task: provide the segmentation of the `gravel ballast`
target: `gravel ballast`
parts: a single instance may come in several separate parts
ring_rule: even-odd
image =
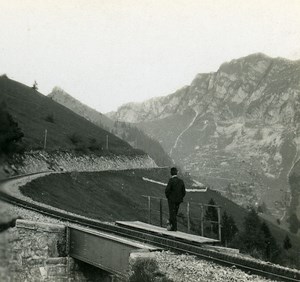
[[[252,275],[248,274],[241,270],[237,269],[234,267],[225,267],[209,261],[199,259],[192,255],[182,254],[178,255],[173,253],[169,251],[165,251],[161,252],[155,252],[154,256],[159,266],[161,271],[165,272],[174,282],[206,282],[210,281],[215,282],[220,282],[227,281],[238,282],[251,281],[255,282],[274,281],[278,281],[264,278],[256,275]]]

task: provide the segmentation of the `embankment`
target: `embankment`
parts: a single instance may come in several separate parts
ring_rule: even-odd
[[[68,152],[63,152],[59,151],[55,152],[35,151],[27,152],[21,156],[16,156],[6,164],[2,165],[1,171],[2,175],[10,176],[17,174],[25,174],[46,171],[57,171],[61,172],[82,171],[90,172],[95,171],[116,170],[120,170],[136,168],[150,168],[157,167],[156,163],[147,154],[134,156],[118,155],[109,155],[99,156],[91,154],[87,155],[78,155]]]

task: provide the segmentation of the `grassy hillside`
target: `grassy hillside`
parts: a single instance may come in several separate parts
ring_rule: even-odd
[[[166,183],[169,178],[169,169],[158,169],[141,169],[118,171],[107,171],[91,173],[87,172],[80,173],[76,172],[58,174],[54,174],[41,178],[35,180],[22,188],[21,192],[37,201],[42,202],[83,215],[102,220],[147,220],[147,201],[141,195],[148,195],[156,197],[165,198],[164,191],[165,187],[159,184],[143,180],[143,177],[149,179]],[[209,190],[204,193],[187,193],[185,200],[200,203],[207,203],[212,197],[217,204],[221,204],[231,214],[235,216],[240,225],[241,222],[240,218],[245,212],[242,208],[223,197],[214,191]],[[192,183],[191,179],[184,178],[186,184],[186,188],[192,188]],[[167,216],[167,203],[164,201],[164,212]],[[183,204],[180,212],[185,213]],[[155,211],[155,202],[153,208]]]
[[[141,130],[131,124],[123,122],[115,121],[115,122],[106,116],[84,104],[67,93],[63,90],[57,87],[55,87],[52,91],[47,97],[68,108],[77,114],[81,116],[90,121],[101,128],[109,131],[131,145],[133,147],[141,150],[147,153],[155,162],[159,166],[172,166],[172,161],[168,155],[163,149],[160,143],[151,138]]]
[[[141,195],[148,195],[161,198],[165,198],[164,191],[164,186],[143,180],[142,177],[166,183],[169,177],[169,169],[146,169],[118,171],[111,171],[92,173],[75,173],[54,174],[41,178],[37,179],[21,188],[22,193],[37,201],[75,213],[89,217],[105,221],[126,220],[137,220],[148,221],[147,200]],[[207,204],[212,197],[216,204],[220,205],[222,214],[225,210],[228,214],[232,215],[239,229],[243,230],[243,222],[247,211],[219,194],[220,193],[208,189],[207,192],[196,193],[188,192],[184,202],[191,201],[191,210],[192,220],[195,224],[199,224],[200,209],[197,203]],[[269,223],[270,230],[281,246],[287,232],[281,229],[277,226]],[[154,224],[159,224],[159,209],[158,200],[152,204],[152,219]],[[289,233],[294,251],[300,248],[299,238]],[[166,222],[168,215],[167,202],[163,200],[164,222]],[[186,204],[180,206],[180,212],[183,216],[178,221],[182,223],[186,213]],[[187,189],[192,187],[192,179],[183,177],[185,181]],[[180,225],[179,229],[186,232],[186,223]]]
[[[107,136],[109,143],[109,152],[113,153],[130,155],[141,154],[141,151],[135,150],[128,144],[112,134],[102,129],[76,114],[70,110],[46,97],[30,87],[9,79],[5,76],[0,76],[0,102],[5,101],[8,111],[18,123],[24,134],[23,142],[24,142],[27,150],[32,149],[39,149],[43,148],[45,131],[47,128],[47,150],[53,150],[62,149],[66,150],[91,147],[95,148],[100,152],[105,150]]]

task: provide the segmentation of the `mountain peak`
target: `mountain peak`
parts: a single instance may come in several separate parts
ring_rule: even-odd
[[[114,122],[101,113],[84,104],[69,94],[60,87],[59,86],[55,86],[52,91],[52,92],[47,96],[58,103],[63,105],[79,115],[83,117],[97,125],[103,128],[107,128],[111,126]]]
[[[211,73],[197,74],[190,86],[178,90],[174,93],[156,100],[155,103],[144,102],[143,107],[128,106],[120,109],[116,114],[119,120],[127,121],[129,118],[143,128],[147,133],[156,138],[171,155],[173,159],[194,175],[208,175],[207,180],[213,185],[221,189],[234,183],[234,189],[241,189],[237,193],[244,194],[244,182],[248,181],[253,193],[247,191],[252,202],[258,201],[256,195],[264,196],[270,207],[274,208],[274,201],[281,201],[280,189],[285,185],[286,192],[288,184],[286,180],[300,147],[300,66],[299,61],[292,61],[282,58],[273,58],[261,53],[256,53],[244,57],[232,60],[221,65],[218,71]],[[272,193],[273,189],[279,193],[275,197]],[[272,189],[265,188],[272,183]],[[279,215],[275,208],[273,213]]]
[[[277,93],[279,94],[287,91],[287,86],[290,85],[292,89],[297,89],[298,77],[300,65],[297,61],[292,61],[282,58],[273,58],[262,53],[256,53],[236,59],[223,63],[216,72],[197,74],[189,86],[181,88],[175,92],[166,96],[154,98],[140,103],[128,103],[120,107],[117,111],[109,114],[112,119],[136,123],[144,121],[146,122],[165,118],[176,113],[179,114],[187,110],[193,109],[200,112],[204,109],[209,109],[212,111],[220,110],[221,116],[226,117],[234,116],[236,117],[245,112],[247,103],[253,102],[259,98],[255,96],[260,89],[267,96]],[[257,107],[252,103],[248,112],[252,117]],[[225,100],[229,106],[236,109],[222,109]],[[214,97],[213,103],[209,102]],[[274,120],[274,115],[270,120]]]
[[[71,100],[77,100],[73,97],[60,87],[59,86],[55,86],[52,90],[47,96],[52,99],[55,100],[54,97],[58,97],[62,98],[63,97],[67,98]]]

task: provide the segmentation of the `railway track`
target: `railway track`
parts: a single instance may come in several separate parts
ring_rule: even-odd
[[[87,227],[110,233],[146,243],[152,244],[162,248],[182,253],[186,253],[224,265],[236,267],[250,273],[260,275],[267,278],[275,279],[281,281],[300,281],[300,271],[290,269],[279,266],[253,260],[243,258],[229,254],[220,253],[220,252],[208,249],[201,244],[182,239],[176,239],[153,233],[102,222],[96,220],[85,218],[81,216],[72,214],[40,205],[38,203],[28,202],[20,198],[15,197],[7,193],[1,189],[1,184],[10,180],[0,181],[0,199],[11,204],[19,206],[60,220],[78,224]],[[20,178],[22,177],[16,177],[13,179]]]

